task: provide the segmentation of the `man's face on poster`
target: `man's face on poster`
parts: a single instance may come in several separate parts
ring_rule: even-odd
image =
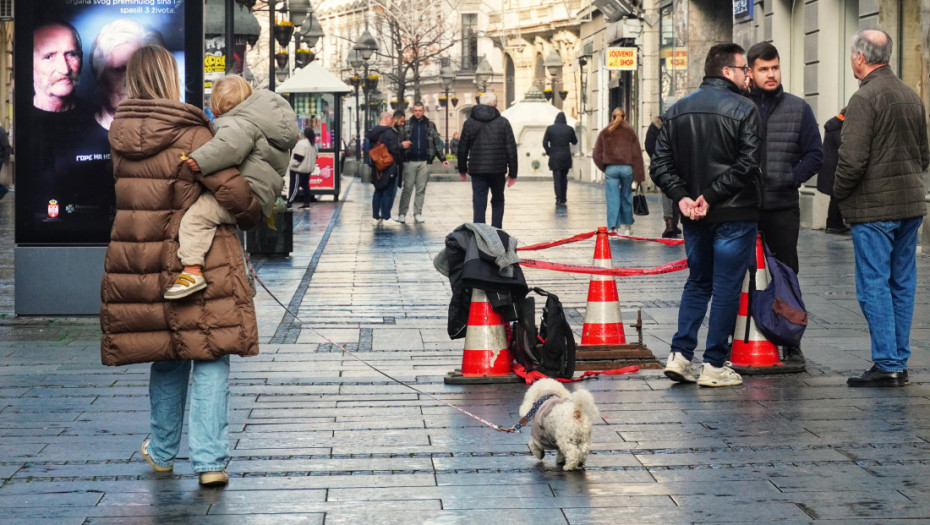
[[[34,77],[35,105],[43,109],[61,110],[54,106],[72,95],[78,82],[82,63],[82,51],[70,28],[59,25],[50,25],[39,28],[34,34],[34,59],[33,63]]]
[[[125,79],[127,62],[132,55],[140,46],[139,42],[120,44],[112,50],[105,64],[99,80],[100,87],[105,97],[104,103],[109,111],[115,111],[121,101],[127,97]]]

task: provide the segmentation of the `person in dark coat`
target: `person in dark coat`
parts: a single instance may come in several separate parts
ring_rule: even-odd
[[[663,217],[666,227],[662,234],[662,238],[676,238],[683,233],[679,227],[680,219],[680,210],[664,193],[661,197],[663,210]],[[659,131],[662,126],[665,113],[655,117],[648,128],[644,140],[644,148],[651,160],[655,152],[656,142]],[[664,102],[666,110],[677,101],[677,97],[668,97]]]
[[[825,232],[831,234],[849,234],[850,228],[845,224],[837,202],[833,195],[833,188],[840,144],[842,126],[845,119],[845,106],[839,114],[826,122],[824,126],[825,132],[823,142],[823,150],[824,162],[817,181],[817,188],[820,192],[830,196]]]
[[[572,167],[572,160],[571,145],[577,144],[578,140],[573,128],[567,125],[567,120],[564,112],[559,112],[555,118],[554,124],[547,127],[543,140],[543,146],[549,158],[548,165],[553,174],[556,205],[562,206],[566,205],[567,173]]]
[[[378,142],[384,143],[394,160],[392,165],[380,172],[373,162],[371,168],[371,182],[375,188],[372,200],[373,217],[372,223],[375,228],[383,225],[385,220],[390,219],[390,215],[397,188],[400,182],[400,173],[403,150],[400,144],[397,133],[394,127],[394,118],[391,112],[383,112],[380,116],[379,124],[372,128],[367,134],[367,138],[373,149]]]
[[[492,222],[493,227],[501,228],[504,212],[504,186],[510,187],[515,184],[518,170],[518,161],[516,143],[512,128],[508,120],[502,117],[496,107],[498,98],[492,93],[486,93],[481,96],[481,103],[472,109],[471,116],[464,124],[457,153],[458,169],[462,181],[466,181],[466,174],[471,175],[473,195],[473,223],[486,223],[487,196],[490,189],[491,194]]]

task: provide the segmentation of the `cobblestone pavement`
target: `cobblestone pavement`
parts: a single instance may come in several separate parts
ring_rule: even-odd
[[[587,381],[601,411],[585,471],[561,472],[551,453],[540,463],[527,452],[527,434],[499,434],[475,420],[389,380],[321,338],[322,333],[395,378],[502,425],[513,425],[524,385],[446,386],[441,377],[461,364],[463,341],[450,341],[444,332],[450,287],[430,264],[449,230],[470,219],[470,187],[464,182],[440,182],[429,185],[424,224],[390,224],[374,230],[370,223],[370,186],[345,178],[343,199],[323,201],[295,214],[295,250],[289,259],[256,259],[259,275],[277,297],[299,314],[296,322],[263,290],[257,296],[262,346],[259,357],[233,360],[229,484],[226,489],[199,489],[184,446],[173,474],[156,475],[139,456],[138,446],[148,433],[147,365],[112,368],[100,366],[96,318],[12,318],[12,194],[0,202],[0,507],[0,524],[299,523],[317,524],[518,523],[535,524],[786,522],[894,523],[930,520],[930,389],[928,385],[928,297],[921,293],[916,307],[909,387],[898,389],[848,389],[845,377],[869,367],[869,333],[855,299],[851,238],[814,231],[801,232],[802,284],[812,323],[804,339],[809,371],[799,375],[747,377],[743,386],[716,390],[673,384],[657,370]],[[564,238],[602,225],[604,210],[601,186],[570,183],[567,210],[554,209],[551,182],[522,180],[508,192],[504,227],[524,244]],[[667,355],[685,273],[618,279],[626,321],[642,307],[646,344],[663,360]],[[527,269],[528,282],[559,294],[579,337],[588,286],[586,276]],[[614,267],[651,267],[683,257],[683,248],[612,239]],[[591,263],[592,240],[532,253],[533,258],[576,264]],[[649,196],[652,216],[637,218],[636,233],[655,237],[662,229],[657,196]],[[930,273],[930,257],[918,256],[922,290]]]

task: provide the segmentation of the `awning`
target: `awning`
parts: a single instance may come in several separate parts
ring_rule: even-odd
[[[293,75],[277,87],[275,91],[280,94],[287,93],[347,93],[354,90],[348,85],[335,75],[322,67],[318,61],[314,61],[304,67],[296,70]]]

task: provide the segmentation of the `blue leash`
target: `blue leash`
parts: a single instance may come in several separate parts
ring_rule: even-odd
[[[555,396],[555,394],[547,394],[536,401],[528,413],[523,417],[520,420],[511,430],[507,428],[507,431],[513,431],[518,432],[522,428],[526,426],[533,417],[540,407],[550,398]]]

